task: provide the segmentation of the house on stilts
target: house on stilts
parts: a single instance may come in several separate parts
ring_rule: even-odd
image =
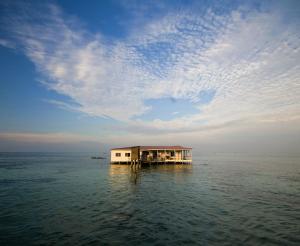
[[[132,165],[153,164],[192,164],[192,148],[188,147],[178,146],[133,146],[131,147],[127,147],[115,148],[111,149],[111,164],[128,164]]]

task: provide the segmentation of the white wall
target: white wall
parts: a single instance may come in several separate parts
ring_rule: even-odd
[[[125,149],[120,150],[111,150],[111,162],[127,162],[131,161],[131,149]],[[126,153],[130,153],[130,157],[126,157],[125,154]],[[119,158],[118,156],[117,158],[116,153],[120,153],[121,155]]]

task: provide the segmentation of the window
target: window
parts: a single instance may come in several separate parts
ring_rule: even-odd
[[[116,158],[117,157],[121,157],[121,153],[115,153]]]
[[[125,153],[125,157],[130,157],[130,153]]]

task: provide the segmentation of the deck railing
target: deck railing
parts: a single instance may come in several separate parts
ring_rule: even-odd
[[[191,160],[192,160],[191,156],[186,156],[182,158],[170,157],[160,157],[154,158],[150,156],[146,157],[148,158],[142,158],[142,161],[154,162],[158,162],[173,161]]]

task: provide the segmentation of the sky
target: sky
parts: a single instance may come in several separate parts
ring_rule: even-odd
[[[125,145],[189,145],[197,152],[228,152],[275,153],[296,154],[300,152],[300,1],[295,1],[93,1],[73,1],[69,0],[53,1],[3,1],[0,6],[0,151],[97,151]]]

